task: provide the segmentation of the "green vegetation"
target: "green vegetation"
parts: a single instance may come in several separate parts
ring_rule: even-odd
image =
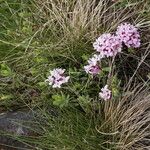
[[[147,138],[149,127],[149,112],[150,104],[149,83],[150,63],[149,59],[150,49],[149,37],[150,29],[150,4],[149,0],[119,0],[115,2],[111,2],[111,0],[46,0],[0,0],[0,110],[14,110],[24,108],[40,108],[46,123],[44,124],[37,124],[39,128],[39,137],[19,137],[19,140],[32,144],[36,144],[37,149],[64,150],[114,150],[143,149],[144,145],[143,141],[149,140]],[[124,49],[122,53],[118,55],[114,64],[111,85],[112,83],[113,100],[105,102],[98,100],[97,92],[104,84],[110,68],[106,66],[98,78],[93,78],[84,73],[83,67],[91,55],[94,52],[92,44],[99,35],[109,32],[113,32],[121,22],[129,22],[137,26],[141,35],[142,43],[140,49]],[[53,89],[45,83],[45,79],[49,76],[49,71],[57,67],[65,68],[72,78],[68,85],[58,89]],[[53,107],[59,112],[57,117],[52,117],[46,110]],[[104,77],[104,81],[99,82],[100,77]],[[109,64],[110,60],[103,63]]]

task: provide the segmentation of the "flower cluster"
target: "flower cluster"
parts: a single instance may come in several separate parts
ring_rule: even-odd
[[[128,23],[124,23],[122,24],[119,26],[118,26],[116,34],[120,39],[128,48],[132,47],[136,48],[140,47],[140,36],[138,32],[137,28],[132,25]]]
[[[107,100],[111,99],[112,93],[108,88],[108,85],[105,85],[104,88],[102,88],[100,93],[99,94],[100,97],[106,101]]]
[[[84,66],[84,68],[86,72],[87,73],[91,73],[89,74],[95,75],[99,73],[101,69],[98,63],[99,60],[100,62],[101,56],[99,55],[94,55],[93,57],[88,60],[88,65]]]
[[[66,69],[57,68],[51,71],[50,72],[50,76],[48,77],[49,78],[44,81],[49,82],[49,85],[52,85],[53,88],[58,88],[56,87],[60,88],[62,84],[67,83],[70,77],[68,75],[66,78],[64,74],[65,70]]]
[[[109,34],[111,33],[105,33],[107,34],[102,34],[97,40],[96,38],[96,42],[93,43],[93,45],[94,49],[98,52],[103,56],[110,57],[114,56],[119,52],[121,52],[122,45],[120,40],[117,36],[113,35]]]
[[[98,54],[96,54],[91,58],[88,61],[88,65],[84,66],[84,68],[85,72],[91,74],[91,75],[95,75],[99,73],[102,69],[101,70],[100,62],[102,58],[113,57],[114,57],[120,52],[121,52],[123,46],[122,44],[126,45],[129,49],[131,47],[136,48],[140,46],[140,36],[138,32],[137,28],[132,25],[128,23],[122,23],[122,24],[118,26],[116,33],[117,34],[113,34],[107,33],[103,34],[98,38],[96,40],[93,44],[94,49],[95,49]],[[62,84],[67,83],[70,77],[68,75],[67,77],[64,75],[65,71],[65,69],[57,68],[51,71],[50,70],[50,75],[46,81],[47,83],[48,81],[50,86],[51,84],[53,88],[60,88]],[[108,85],[105,85],[101,90],[100,94],[99,92],[99,97],[100,97],[106,101],[107,100],[111,99],[112,95],[112,94],[111,90],[108,89]]]
[[[118,52],[121,52],[122,47],[122,43],[123,43],[129,48],[131,47],[136,48],[140,47],[140,36],[137,28],[132,25],[128,23],[122,23],[122,24],[118,26],[117,30],[115,35],[113,35],[109,33],[102,34],[93,44],[94,49],[98,52],[104,57],[111,57],[115,56]]]

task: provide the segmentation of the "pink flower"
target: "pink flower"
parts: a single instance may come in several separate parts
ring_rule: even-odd
[[[114,56],[119,52],[121,52],[122,44],[120,39],[116,36],[112,35],[108,33],[106,34],[102,34],[97,40],[96,38],[96,42],[93,43],[93,45],[94,49],[98,52],[103,56],[110,57]]]
[[[57,68],[51,71],[50,72],[50,76],[48,77],[49,78],[44,81],[49,82],[49,85],[52,85],[53,88],[61,88],[61,85],[68,82],[68,81],[70,77],[69,76],[65,77],[64,75],[65,69]]]
[[[88,65],[84,66],[84,68],[86,72],[87,73],[91,73],[89,74],[95,75],[99,73],[101,69],[98,63],[98,60],[99,62],[102,57],[99,55],[94,55],[93,57],[88,60],[89,65],[88,63]]]
[[[100,97],[106,101],[107,100],[111,99],[112,93],[108,88],[108,85],[105,85],[105,87],[101,89],[101,92],[99,94]]]
[[[128,48],[133,47],[135,48],[140,47],[140,36],[138,31],[137,28],[132,25],[128,23],[123,23],[119,26],[118,27],[116,33],[117,35],[120,39]]]

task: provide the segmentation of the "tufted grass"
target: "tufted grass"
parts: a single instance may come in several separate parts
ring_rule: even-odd
[[[118,79],[120,79],[123,93],[120,97],[104,104],[92,102],[90,108],[87,114],[80,108],[68,108],[61,111],[57,119],[44,112],[43,116],[47,122],[45,126],[42,126],[42,134],[36,138],[31,137],[20,139],[31,144],[35,143],[39,149],[58,149],[70,150],[75,149],[79,150],[116,149],[122,150],[135,149],[144,149],[148,140],[149,118],[149,109],[150,105],[149,100],[149,79],[148,75],[150,68],[149,55],[150,51],[149,44],[150,22],[149,7],[150,5],[148,0],[121,0],[114,3],[109,0],[103,0],[99,1],[95,0],[37,0],[33,1],[11,0],[1,0],[0,5],[0,64],[2,64],[0,70],[0,110],[15,110],[19,108],[29,107],[33,109],[39,107],[47,109],[52,105],[51,98],[53,91],[45,86],[43,82],[47,76],[47,72],[52,68],[56,67],[62,67],[67,68],[69,74],[74,73],[76,80],[81,78],[82,74],[78,76],[78,72],[82,70],[84,64],[89,56],[94,52],[92,44],[96,37],[105,32],[114,32],[117,26],[122,22],[127,21],[137,26],[141,35],[142,41],[142,46],[137,50],[126,51],[121,53],[118,57],[116,63],[116,70]],[[86,87],[84,80],[81,85],[83,89]]]

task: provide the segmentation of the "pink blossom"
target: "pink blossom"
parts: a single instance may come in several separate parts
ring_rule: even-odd
[[[140,36],[138,31],[137,28],[132,25],[128,23],[123,23],[119,26],[118,27],[116,33],[117,35],[120,39],[128,48],[133,47],[135,48],[140,47]]]
[[[111,99],[112,93],[108,88],[108,85],[105,85],[105,87],[101,89],[101,92],[99,94],[100,97],[106,101],[107,100]]]
[[[84,66],[84,68],[86,72],[87,73],[91,73],[89,74],[95,75],[99,73],[101,69],[98,63],[98,60],[99,62],[102,57],[99,55],[94,55],[93,57],[88,60],[88,65]]]
[[[103,56],[110,57],[114,56],[119,52],[121,52],[122,45],[121,41],[117,36],[109,34],[110,33],[105,33],[107,34],[103,34],[97,39],[96,40],[93,44],[94,49],[98,52]]]
[[[50,76],[48,77],[49,78],[44,81],[49,82],[49,85],[52,85],[53,88],[61,88],[61,86],[63,83],[67,83],[70,77],[69,76],[65,77],[64,75],[65,69],[57,68],[51,71],[50,72]]]

